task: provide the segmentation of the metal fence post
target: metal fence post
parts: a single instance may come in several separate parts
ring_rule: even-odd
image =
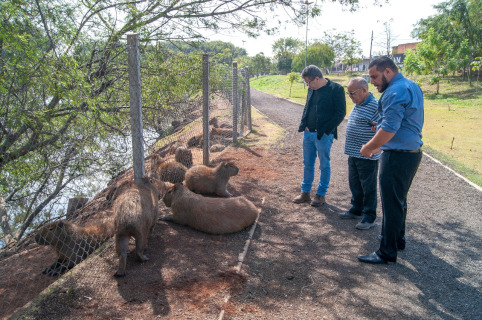
[[[203,54],[202,56],[203,74],[202,78],[203,94],[203,164],[208,166],[210,161],[209,156],[209,116],[210,118],[209,111],[209,54]]]
[[[238,129],[237,131],[238,117],[238,83],[237,66],[237,62],[233,60],[232,67],[232,83],[233,91],[232,89],[233,109],[233,143],[237,142]]]
[[[134,176],[135,183],[139,183],[141,179],[145,177],[144,160],[143,134],[142,121],[142,108],[141,85],[140,70],[139,47],[138,33],[131,33],[127,35],[128,62],[129,74],[129,86],[131,125],[132,144]]]
[[[240,122],[241,126],[240,135],[243,136],[244,136],[244,129],[246,122],[246,83],[244,80],[242,83],[242,88],[240,96],[241,98],[241,120]],[[240,70],[241,74],[241,76],[245,76],[245,74],[244,70]]]
[[[252,131],[252,127],[251,108],[250,87],[250,76],[249,69],[247,66],[245,71],[246,81],[246,94],[247,114],[248,130],[251,131]]]

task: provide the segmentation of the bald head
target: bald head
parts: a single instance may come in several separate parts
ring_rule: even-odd
[[[352,101],[356,104],[360,104],[366,100],[370,94],[368,90],[368,82],[362,77],[355,77],[350,80],[348,84],[347,89],[348,94]]]

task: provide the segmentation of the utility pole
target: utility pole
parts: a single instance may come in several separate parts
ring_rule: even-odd
[[[372,31],[371,38],[370,51],[369,58],[369,62],[373,61],[372,60],[372,51],[373,35],[373,29]]]
[[[306,30],[305,47],[305,69],[307,65],[307,43],[308,31],[308,27],[309,9],[309,5],[313,3],[314,2],[308,2],[308,0],[305,0],[304,4],[305,4],[307,8],[306,26]]]

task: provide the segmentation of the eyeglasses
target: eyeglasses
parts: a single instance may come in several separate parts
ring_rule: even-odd
[[[347,94],[349,95],[353,95],[358,91],[362,89],[358,89],[354,91],[347,91]]]
[[[311,82],[315,80],[314,78],[313,80],[307,81],[309,82],[304,81],[304,83],[308,86],[309,86]]]

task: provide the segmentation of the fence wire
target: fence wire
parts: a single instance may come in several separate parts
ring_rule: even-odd
[[[78,265],[85,270],[81,290],[88,300],[89,286],[105,286],[105,271],[97,268],[94,259],[100,259],[114,270],[118,263],[112,239],[118,223],[116,201],[126,189],[138,189],[134,195],[144,202],[150,199],[144,195],[149,188],[133,185],[134,171],[132,165],[132,141],[129,131],[128,67],[126,61],[125,46],[119,44],[113,74],[107,91],[84,106],[91,114],[107,112],[96,118],[83,118],[56,149],[46,149],[46,153],[17,160],[2,168],[2,194],[0,198],[0,213],[2,230],[0,242],[0,318],[8,318],[71,269]],[[199,54],[184,55],[154,46],[141,48],[142,120],[146,175],[158,177],[162,181],[161,192],[173,183],[182,182],[186,171],[194,165],[203,164],[203,147],[208,149],[210,160],[214,158],[228,146],[247,133],[250,127],[249,100],[249,74],[247,70],[221,64],[214,61],[209,64],[209,113],[203,112],[202,81],[203,77],[202,58]],[[12,183],[15,165],[24,161],[41,161],[53,168],[51,172],[63,187],[57,192],[45,189],[41,184],[52,183],[41,167],[30,173],[33,182],[19,186]],[[203,132],[203,120],[208,114],[209,132]],[[82,145],[82,149],[75,147],[87,138],[96,143]],[[104,133],[96,136],[95,128]],[[67,175],[70,179],[62,179],[61,174]],[[2,119],[9,116],[4,113]]]

